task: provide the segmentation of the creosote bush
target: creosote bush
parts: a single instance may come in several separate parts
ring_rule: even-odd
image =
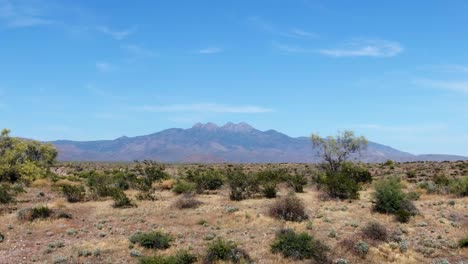
[[[185,180],[178,180],[175,184],[172,190],[174,192],[178,194],[188,193],[192,193],[195,192],[196,188],[196,184],[192,182],[189,182]]]
[[[285,179],[288,184],[295,192],[299,193],[303,193],[303,189],[304,187],[308,182],[306,176],[302,174],[295,174],[291,175],[287,175]]]
[[[83,201],[85,197],[85,190],[84,186],[80,185],[63,184],[61,187],[62,192],[66,198],[68,202],[72,202],[71,203]]]
[[[216,263],[219,261],[229,261],[235,263],[251,263],[252,261],[250,257],[243,249],[239,248],[235,242],[231,241],[226,241],[220,238],[218,238],[210,244],[209,244],[205,258],[203,263],[207,264]]]
[[[138,232],[133,234],[129,239],[131,243],[138,244],[143,247],[147,248],[156,249],[166,249],[170,247],[171,246],[171,242],[173,239],[170,235],[162,233],[163,232],[154,231],[150,231],[152,232]]]
[[[249,198],[254,194],[258,192],[259,190],[258,178],[253,175],[246,174],[240,167],[236,167],[234,168],[229,168],[226,172],[227,176],[227,180],[230,188],[230,199],[236,201],[243,200]]]
[[[389,236],[388,231],[385,226],[377,222],[370,222],[365,226],[363,227],[362,232],[364,236],[370,239],[377,241],[387,241]]]
[[[168,256],[145,256],[140,258],[138,263],[141,264],[191,264],[196,262],[197,261],[197,257],[189,252],[185,250],[179,250],[181,251],[177,251],[174,255]]]
[[[269,212],[271,216],[282,220],[289,221],[293,221],[300,222],[309,218],[305,211],[305,208],[301,200],[297,196],[293,195],[289,195],[284,197],[283,197],[276,200],[273,205],[269,208]]]
[[[403,222],[403,223],[408,222],[410,217],[416,215],[418,211],[412,202],[403,191],[401,182],[400,178],[394,177],[390,177],[380,181],[376,183],[375,187],[375,191],[373,194],[374,209],[378,212],[388,214],[392,214],[396,215],[398,221]]]
[[[114,202],[112,206],[115,208],[127,208],[136,207],[136,204],[120,189],[115,188],[112,194],[112,197],[114,201]]]
[[[207,169],[203,169],[191,170],[187,171],[186,179],[191,182],[195,183],[196,191],[198,193],[202,193],[206,190],[214,190],[218,189],[222,187],[224,183],[224,178],[220,170],[209,168]]]
[[[287,258],[291,258],[296,260],[309,259],[314,259],[318,263],[327,263],[328,258],[327,254],[330,248],[322,242],[313,238],[313,237],[306,233],[297,233],[291,229],[282,229],[278,232],[277,232],[275,241],[272,243],[271,248],[272,253],[280,253]]]

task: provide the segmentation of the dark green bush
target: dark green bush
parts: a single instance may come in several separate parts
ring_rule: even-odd
[[[389,235],[388,231],[385,226],[377,222],[370,222],[365,226],[363,227],[362,232],[364,236],[373,240],[380,241],[387,241]]]
[[[357,183],[371,183],[372,181],[372,176],[370,172],[365,168],[361,166],[354,164],[350,162],[344,162],[341,168],[341,172],[352,179]]]
[[[13,194],[9,185],[5,184],[0,184],[0,204],[4,204],[12,202],[14,199]]]
[[[51,209],[46,206],[37,206],[37,207],[22,209],[18,211],[18,219],[25,221],[33,221],[37,219],[44,219],[49,217],[54,213]]]
[[[142,177],[147,178],[151,183],[157,181],[170,178],[169,177],[169,176],[165,171],[165,166],[162,164],[153,161],[145,160],[141,162],[137,161],[136,160],[136,164],[135,168],[139,173]]]
[[[85,188],[81,185],[77,185],[65,184],[61,186],[61,188],[62,192],[66,198],[68,202],[72,202],[71,203],[83,201],[85,197]]]
[[[359,194],[360,186],[355,180],[344,173],[340,172],[327,172],[326,176],[324,179],[324,183],[326,191],[329,196],[333,198],[346,199],[359,199]]]
[[[450,182],[450,179],[446,176],[443,174],[438,174],[434,176],[433,175],[432,180],[436,185],[441,186],[448,186]]]
[[[415,215],[419,212],[412,202],[408,197],[402,190],[402,187],[400,179],[396,177],[389,177],[391,178],[384,179],[378,182],[375,186],[375,191],[373,194],[374,210],[375,210],[381,213],[391,214],[395,215],[398,221],[405,223],[409,221],[410,217]]]
[[[196,186],[196,184],[185,180],[178,180],[175,184],[172,190],[176,193],[178,194],[187,193],[191,193],[195,192]]]
[[[459,247],[462,248],[468,247],[468,237],[463,237],[465,238],[461,238],[459,241]]]
[[[233,200],[238,201],[246,199],[250,197],[254,194],[258,192],[259,188],[258,178],[253,175],[246,174],[241,168],[237,167],[233,168],[229,168],[226,172],[227,176],[227,180],[230,188],[230,199]]]
[[[296,260],[309,259],[314,259],[318,263],[327,263],[328,259],[327,255],[329,248],[322,242],[313,238],[313,237],[306,233],[302,233],[296,234],[293,230],[289,229],[282,229],[276,234],[276,238],[271,247],[271,251],[274,253],[281,253],[284,257],[288,258],[292,258]]]
[[[215,263],[218,261],[229,261],[235,263],[252,263],[250,256],[243,250],[239,248],[235,242],[231,241],[226,241],[220,238],[218,238],[209,245],[207,251],[206,255],[204,259],[204,263],[208,264]]]
[[[303,188],[308,182],[306,176],[302,174],[294,174],[292,175],[287,175],[287,178],[285,179],[288,184],[294,191],[298,193],[302,193],[303,192]]]
[[[170,235],[155,231],[150,231],[152,232],[138,232],[132,235],[129,239],[131,243],[138,244],[143,247],[147,248],[158,249],[166,249],[170,247],[173,239]]]
[[[462,197],[468,196],[468,176],[464,176],[464,177],[452,180],[449,185],[449,192],[457,196]]]
[[[5,236],[0,232],[0,243],[4,241],[5,240]]]
[[[262,192],[265,197],[268,198],[275,198],[277,194],[277,184],[274,182],[266,182],[261,184],[262,188]]]
[[[187,177],[186,175],[187,180],[191,181],[191,182],[195,183],[197,193],[202,193],[206,190],[214,190],[218,189],[222,187],[224,183],[224,179],[222,173],[218,170],[213,169],[203,169],[191,170],[187,171]]]
[[[396,177],[389,177],[391,178],[384,179],[380,181],[375,184],[375,192],[373,193],[374,205],[375,210],[381,213],[389,213],[393,214],[401,209],[401,204],[405,201],[406,197],[403,191],[400,179]]]
[[[414,170],[410,170],[406,172],[407,179],[408,178],[410,178],[411,179],[416,177],[416,172]]]
[[[147,256],[139,258],[139,263],[142,264],[191,264],[196,262],[197,261],[197,257],[189,252],[184,250],[183,250],[176,252],[175,255],[167,256],[155,256],[147,257]]]
[[[269,212],[271,216],[282,220],[289,221],[294,221],[299,222],[308,219],[308,217],[305,211],[305,208],[301,200],[297,196],[293,195],[289,195],[284,197],[277,199],[273,205],[269,208]]]
[[[125,208],[136,207],[136,204],[132,202],[132,201],[121,189],[115,188],[114,188],[112,192],[112,198],[114,201],[113,205],[111,205],[115,208]]]

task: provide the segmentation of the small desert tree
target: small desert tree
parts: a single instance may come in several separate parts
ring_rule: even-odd
[[[312,143],[317,150],[320,156],[324,161],[323,166],[326,176],[322,182],[326,187],[328,193],[331,197],[342,198],[342,199],[349,198],[355,199],[359,197],[358,192],[360,188],[358,183],[363,182],[370,181],[370,174],[368,175],[360,168],[356,167],[351,163],[346,161],[352,154],[357,153],[366,148],[368,143],[365,137],[356,137],[352,131],[346,131],[335,136],[330,136],[326,138],[323,138],[315,134],[311,136]],[[362,179],[361,174],[366,174],[366,179]]]
[[[328,136],[327,138],[323,138],[316,134],[312,134],[311,139],[312,143],[319,153],[320,157],[325,161],[328,167],[328,170],[335,172],[338,172],[343,164],[349,157],[351,155],[359,152],[367,147],[368,142],[366,138],[362,136],[359,137],[355,136],[354,132],[347,130],[335,136]]]
[[[45,177],[50,173],[49,169],[54,164],[57,154],[56,148],[49,144],[45,144],[35,141],[20,140],[20,139],[10,137],[10,131],[6,129],[3,129],[0,135],[0,181],[4,181],[15,182],[19,180],[28,182],[38,178]]]

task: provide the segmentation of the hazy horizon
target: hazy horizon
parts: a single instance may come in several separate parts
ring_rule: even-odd
[[[292,137],[307,136],[314,132],[324,136],[348,129],[373,141],[415,154],[437,153],[468,156],[468,59],[467,48],[468,1],[385,2],[357,2],[303,0],[285,1],[164,1],[117,2],[113,1],[0,0],[0,127],[12,129],[12,135],[47,141],[61,139],[82,141],[146,135],[169,128],[188,128],[198,122],[223,124],[229,122],[245,122],[260,130],[273,129]]]

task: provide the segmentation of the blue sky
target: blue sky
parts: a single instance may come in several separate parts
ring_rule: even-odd
[[[0,126],[12,129],[14,135],[44,140],[67,139],[83,140],[116,138],[123,135],[132,136],[147,134],[171,127],[190,127],[197,122],[214,122],[219,124],[244,121],[262,130],[275,129],[292,136],[306,136],[313,132],[323,135],[333,134],[338,130],[351,129],[371,140],[417,154],[426,153],[468,154],[468,1],[318,1],[311,0],[167,1],[142,1],[0,0]]]

